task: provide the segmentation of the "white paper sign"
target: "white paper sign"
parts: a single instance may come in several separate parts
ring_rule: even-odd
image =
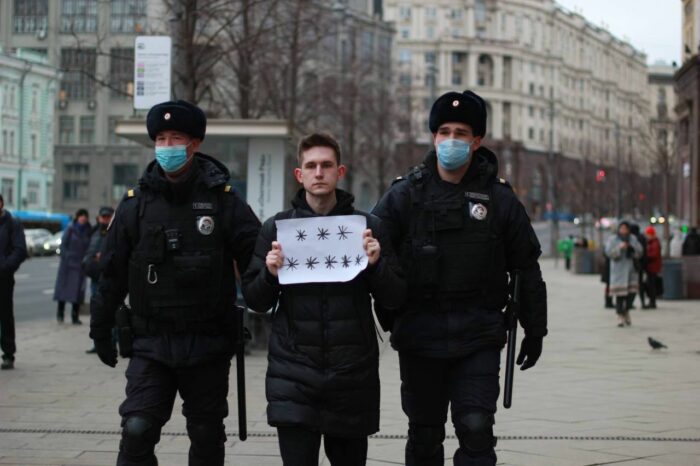
[[[359,215],[329,216],[282,220],[276,221],[277,231],[277,240],[280,244],[284,258],[284,264],[278,273],[279,284],[291,284],[317,282],[347,282],[357,276],[368,265],[367,256],[362,244],[362,233],[366,228],[366,217]]]
[[[136,36],[135,41],[134,66],[134,109],[150,109],[153,105],[170,100],[171,74],[171,38],[167,36]]]

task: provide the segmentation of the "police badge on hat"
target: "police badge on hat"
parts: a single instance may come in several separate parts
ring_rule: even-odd
[[[488,213],[487,207],[480,203],[470,203],[470,214],[471,218],[475,219],[480,221],[485,219]]]
[[[208,236],[214,231],[215,223],[213,218],[209,216],[203,216],[197,218],[197,228],[199,232],[203,235]]]

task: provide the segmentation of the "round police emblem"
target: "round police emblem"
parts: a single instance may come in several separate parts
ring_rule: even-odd
[[[478,204],[474,204],[471,208],[471,217],[477,220],[483,220],[486,218],[487,214],[487,209],[483,204],[477,203]]]
[[[197,228],[199,232],[203,235],[209,235],[213,232],[215,224],[213,218],[208,216],[198,217],[197,224]]]
[[[171,119],[171,115],[169,112],[164,114],[164,118],[165,120],[169,120]]]
[[[452,106],[454,107],[458,107],[459,105],[459,100],[455,100],[452,102]]]

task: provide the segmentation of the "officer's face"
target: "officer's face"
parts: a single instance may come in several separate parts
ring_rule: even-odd
[[[194,138],[183,132],[171,130],[165,130],[157,134],[155,141],[155,146],[164,146],[185,145],[186,147],[188,158],[192,157],[194,153],[198,151],[201,143],[201,140]]]
[[[322,196],[330,194],[334,192],[336,188],[338,180],[344,176],[346,169],[344,165],[338,165],[334,150],[328,147],[316,146],[302,152],[301,167],[294,170],[297,181],[302,184],[307,193],[314,195]]]
[[[449,122],[447,123],[443,123],[438,129],[437,133],[434,133],[434,145],[436,150],[439,143],[448,139],[457,139],[471,144],[471,152],[473,153],[480,145],[481,138],[473,135],[471,127],[465,123],[453,122]]]

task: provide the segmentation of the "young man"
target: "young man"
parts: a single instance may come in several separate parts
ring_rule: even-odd
[[[285,466],[309,466],[318,464],[320,443],[323,436],[326,455],[333,466],[365,465],[367,452],[367,436],[379,430],[379,413],[378,348],[372,311],[372,298],[390,313],[399,308],[405,295],[405,285],[390,244],[377,217],[353,209],[353,195],[336,188],[347,168],[340,164],[340,146],[330,135],[312,134],[302,139],[298,148],[299,167],[294,170],[296,180],[303,185],[292,202],[292,209],[279,213],[265,222],[259,235],[251,265],[243,278],[243,292],[248,306],[261,313],[276,306],[269,346],[266,386],[268,423],[278,429],[280,451]],[[328,216],[361,215],[366,218],[367,228],[363,233],[363,245],[369,266],[350,281],[341,283],[310,283],[280,286],[278,272],[284,263],[284,250],[277,241],[276,220]]]
[[[519,319],[526,333],[517,360],[523,370],[533,366],[541,354],[543,337],[547,334],[546,291],[538,263],[540,247],[525,210],[507,183],[497,177],[498,165],[496,156],[481,144],[486,131],[486,107],[484,101],[471,91],[447,93],[437,99],[430,112],[429,125],[434,145],[420,166],[414,168],[406,178],[396,181],[373,210],[385,223],[408,280],[408,296],[405,306],[394,324],[391,338],[392,346],[399,351],[403,408],[409,419],[406,464],[431,466],[444,464],[445,423],[449,404],[459,444],[454,457],[455,466],[479,466],[496,464],[495,439],[492,429],[499,391],[500,352],[506,340],[503,310],[508,298],[508,278],[518,272],[520,276],[521,309]]]
[[[0,194],[0,347],[2,351],[2,362],[0,366],[1,370],[13,369],[16,349],[15,338],[15,327],[13,309],[14,274],[27,256],[24,232],[21,224],[13,218],[11,214],[4,209],[4,199]]]
[[[101,362],[114,368],[118,361],[111,337],[117,311],[128,293],[131,310],[125,317],[134,336],[130,362],[126,370],[126,399],[118,409],[122,419],[122,435],[117,462],[119,466],[154,466],[158,464],[154,451],[163,425],[170,419],[176,395],[180,393],[190,443],[189,466],[223,466],[226,438],[223,420],[228,414],[227,400],[230,362],[235,346],[235,264],[242,271],[248,266],[260,225],[254,213],[232,188],[228,169],[214,158],[199,152],[206,130],[206,117],[201,108],[182,100],[155,105],[147,115],[147,132],[155,144],[155,159],[147,167],[136,188],[129,190],[119,205],[102,247],[100,259],[102,270],[97,292],[91,301],[91,335]],[[120,338],[120,353],[128,352],[127,343]]]

